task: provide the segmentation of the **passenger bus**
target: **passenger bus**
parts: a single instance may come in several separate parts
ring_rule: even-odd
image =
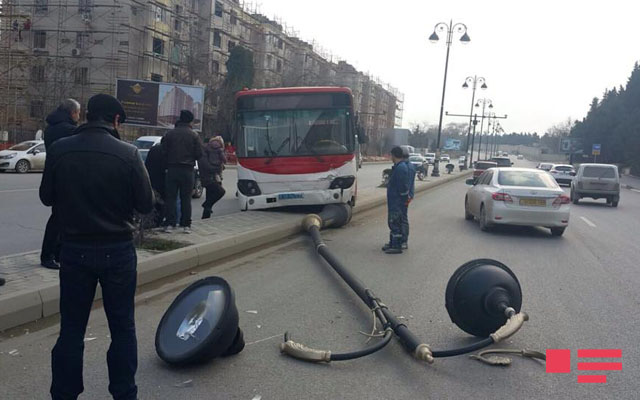
[[[350,89],[342,87],[299,87],[295,88],[282,88],[242,90],[236,94],[236,114],[234,123],[237,158],[238,194],[241,210],[261,209],[288,206],[346,203],[355,205],[357,190],[356,174],[357,168],[356,152],[357,148],[356,119],[353,112],[353,99]]]

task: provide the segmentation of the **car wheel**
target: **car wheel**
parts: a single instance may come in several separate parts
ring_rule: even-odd
[[[27,173],[30,169],[30,163],[26,160],[19,160],[16,164],[15,169],[17,173]]]
[[[203,193],[204,190],[200,179],[198,178],[196,178],[196,179],[192,193],[192,198],[193,198],[197,199],[202,197]]]
[[[481,205],[479,222],[480,224],[480,228],[481,230],[486,232],[490,229],[490,225],[487,220],[487,216],[486,211],[484,205]]]
[[[562,236],[566,228],[564,227],[558,227],[554,228],[550,228],[552,236]]]
[[[619,200],[618,198],[614,198],[611,203],[611,206],[615,208],[618,206]]]
[[[422,172],[418,172],[417,176],[420,181],[423,181],[425,177],[425,174]]]
[[[465,198],[465,220],[472,221],[474,218],[473,214],[469,212],[469,209],[468,198]]]

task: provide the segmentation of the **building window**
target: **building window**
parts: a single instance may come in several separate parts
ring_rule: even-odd
[[[46,47],[46,31],[34,31],[34,42],[33,47],[37,49],[45,49]]]
[[[178,32],[180,32],[182,27],[182,21],[177,18],[175,18],[174,21],[174,30]]]
[[[154,13],[155,17],[155,21],[158,22],[167,23],[167,13],[165,9],[156,5],[152,5],[152,12]]]
[[[180,5],[176,5],[175,7],[175,11],[178,15],[182,14],[183,10],[183,7]]]
[[[89,46],[90,34],[89,32],[76,32],[76,48],[82,49],[86,49]]]
[[[284,43],[282,39],[278,39],[277,46],[279,49],[283,49],[284,45]]]
[[[163,76],[159,74],[151,73],[151,81],[158,82],[162,82],[163,80]]]
[[[93,0],[78,0],[78,12],[81,13],[90,13],[93,5]]]
[[[228,41],[228,47],[227,45],[228,51],[230,51],[235,47],[236,43],[232,41]]]
[[[219,31],[218,30],[214,30],[213,44],[215,48],[216,47],[220,48],[221,46],[221,35]]]
[[[179,70],[176,68],[172,68],[172,70],[171,75],[173,79],[177,79],[179,74]]]
[[[35,118],[43,118],[44,116],[44,102],[41,100],[32,100],[30,104],[30,117]]]
[[[86,85],[89,83],[88,76],[88,68],[86,67],[78,67],[74,68],[72,73],[73,75],[74,83],[77,84],[82,85]]]
[[[220,65],[218,61],[213,61],[212,64],[212,73],[216,73],[217,74],[219,73]]]
[[[236,12],[232,10],[230,13],[230,22],[232,25],[236,25],[237,23],[237,16]]]
[[[271,69],[272,67],[272,56],[271,54],[267,54],[266,59],[266,69]]]
[[[222,17],[223,15],[223,6],[221,2],[216,1],[215,4],[215,8],[214,12],[215,16]]]
[[[40,13],[48,11],[48,0],[35,0],[35,11]]]
[[[160,39],[156,38],[153,38],[153,53],[160,55],[163,55],[164,53],[164,41]]]
[[[282,62],[281,60],[277,60],[276,63],[276,69],[278,73],[282,72]]]
[[[31,80],[35,82],[43,82],[45,79],[45,70],[44,66],[40,65],[36,65],[38,66],[32,66],[31,69]]]

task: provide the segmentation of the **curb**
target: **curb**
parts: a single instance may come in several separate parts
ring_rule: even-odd
[[[300,218],[240,234],[230,238],[212,242],[197,244],[152,256],[139,262],[137,268],[138,272],[137,287],[183,272],[290,237],[302,232],[301,220],[305,217]],[[59,313],[59,283],[50,283],[32,289],[20,291],[0,299],[0,332],[8,329]],[[445,177],[416,187],[416,194],[471,175],[471,170],[463,173]],[[362,213],[386,204],[386,195],[381,195],[358,203],[354,209],[354,213]],[[101,300],[102,294],[98,285],[95,300]]]

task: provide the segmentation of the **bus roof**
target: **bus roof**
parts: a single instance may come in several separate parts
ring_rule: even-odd
[[[352,94],[351,89],[344,87],[285,87],[283,88],[252,89],[242,90],[236,93],[236,99],[240,97],[246,96],[269,95],[289,94],[310,93],[346,93],[350,95]]]

